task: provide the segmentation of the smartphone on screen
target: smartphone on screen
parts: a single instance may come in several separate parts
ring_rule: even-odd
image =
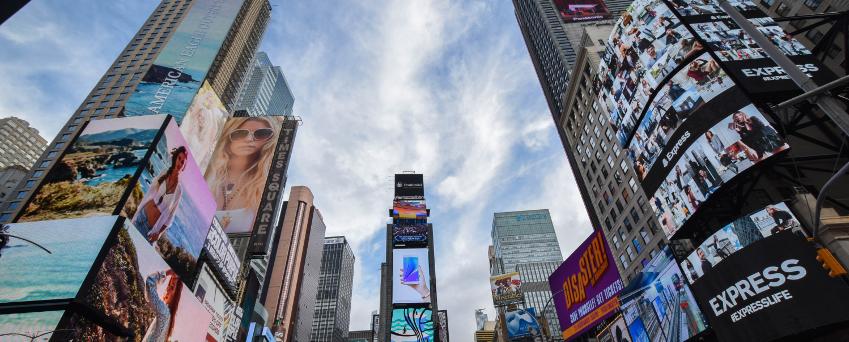
[[[404,256],[403,259],[403,282],[407,284],[418,284],[420,281],[420,275],[418,271],[418,257],[412,256]]]

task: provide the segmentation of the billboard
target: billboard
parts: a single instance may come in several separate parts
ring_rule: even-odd
[[[18,221],[38,221],[100,215],[113,215],[123,199],[129,192],[133,192],[128,201],[133,202],[140,193],[130,186],[139,170],[144,164],[144,159],[166,119],[164,115],[143,117],[94,120],[89,122],[74,141],[70,143],[64,155],[52,167],[24,210]],[[130,210],[134,210],[133,204],[128,204]]]
[[[193,99],[198,92],[234,21],[242,6],[243,0],[202,0],[194,2],[185,17],[153,63],[125,104],[124,112],[125,116],[134,116],[160,114],[173,114],[180,125]]]
[[[229,118],[224,126],[205,175],[209,188],[217,204],[216,215],[225,233],[251,233],[254,225],[269,175],[270,170],[274,165],[276,149],[285,117],[268,116],[264,117]]]
[[[609,12],[604,0],[552,0],[563,21],[567,23],[572,22],[581,22],[605,19],[610,19],[611,15]]]
[[[227,330],[231,324],[230,320],[234,319],[233,314],[235,307],[233,303],[228,297],[223,288],[218,282],[208,266],[204,264],[200,273],[194,293],[197,298],[203,305],[211,316],[211,320],[208,327],[205,341],[210,342],[223,342],[228,333]]]
[[[628,332],[628,327],[623,316],[620,315],[611,323],[600,332],[596,337],[599,342],[632,342],[633,340]]]
[[[118,220],[118,216],[96,216],[92,217],[8,224],[0,227],[0,232],[10,239],[0,239],[0,287],[0,303],[4,303],[75,298]],[[61,276],[57,276],[57,272],[61,272]]]
[[[709,237],[684,260],[680,264],[688,280],[691,284],[725,259],[736,252],[757,241],[783,231],[790,231],[804,238],[806,235],[802,229],[800,222],[792,213],[785,203],[781,202],[767,206],[763,209],[739,218],[721,228]]]
[[[677,149],[673,146],[673,156],[667,156],[668,164],[660,165],[665,177],[655,190],[644,183],[644,190],[651,195],[650,203],[665,234],[669,239],[693,215],[706,200],[722,186],[740,173],[773,156],[788,149],[789,146],[754,105],[749,104],[736,110],[702,133],[683,136],[692,143],[676,143]]]
[[[145,236],[129,223],[125,223],[118,231],[90,287],[81,293],[79,300],[82,304],[101,315],[105,315],[135,336],[141,336],[145,340],[177,340],[196,341],[205,339],[207,331],[195,327],[208,325],[211,319],[210,315],[179,277],[161,257]]]
[[[424,220],[427,219],[427,210],[425,201],[423,200],[397,200],[393,201],[392,216],[397,219]]]
[[[601,231],[596,231],[581,244],[549,277],[549,285],[553,298],[553,303],[556,310],[563,340],[567,340],[580,335],[614,313],[619,306],[619,301],[617,296],[624,285],[615,266],[612,262],[613,258]]]
[[[634,342],[666,341],[684,341],[702,332],[708,327],[692,293],[683,278],[672,256],[671,248],[666,247],[652,259],[636,277],[621,291],[620,298],[622,311],[628,326],[628,331]],[[679,322],[671,325],[667,322]]]
[[[417,246],[422,247],[427,246],[428,240],[428,225],[425,223],[411,223],[407,224],[392,224],[393,238],[393,243],[394,247],[406,247]]]
[[[439,310],[437,313],[439,328],[438,334],[440,342],[449,342],[448,314],[446,310]]]
[[[192,154],[188,149],[187,143],[175,121],[170,119],[147,164],[139,180],[141,191],[144,195],[140,201],[131,222],[146,238],[187,284],[191,284],[196,272],[197,262],[210,228],[216,205]]]
[[[48,341],[55,337],[59,340],[69,340],[65,334],[55,332],[65,311],[45,311],[43,312],[37,312],[8,314],[0,315],[0,336],[4,342],[19,342]]]
[[[283,208],[282,198],[287,178],[287,172],[298,123],[296,120],[284,118],[275,149],[274,154],[260,202],[250,239],[249,252],[253,257],[261,257],[268,253],[271,238],[273,234],[273,230]]]
[[[429,255],[429,250],[426,248],[412,248],[410,249],[395,249],[392,251],[393,257],[393,261],[392,265],[398,270],[398,276],[393,278],[392,299],[392,303],[396,304],[417,303],[431,303],[431,281]]]
[[[238,285],[238,274],[241,268],[241,264],[240,260],[228,238],[221,228],[220,224],[216,218],[214,218],[204,247],[209,265],[219,272],[224,286],[234,292]]]
[[[213,152],[216,142],[225,123],[229,115],[226,108],[207,81],[204,81],[196,96],[194,98],[180,125],[181,130],[188,143],[188,147],[194,156],[198,166],[202,170],[206,170]]]
[[[493,302],[496,307],[501,306],[505,306],[511,304],[522,303],[524,300],[521,288],[522,283],[519,272],[514,272],[492,276],[490,278],[490,286]]]
[[[815,246],[789,231],[784,231],[757,241],[728,257],[692,285],[693,291],[719,340],[737,341],[754,340],[776,340],[816,328],[849,320],[849,308],[845,305],[849,300],[849,288],[842,279],[829,277],[816,258]]]
[[[392,315],[390,327],[390,342],[431,342],[435,340],[435,332],[432,314],[432,310],[425,308],[397,308],[392,310]]]
[[[395,174],[395,199],[424,199],[423,180],[423,174]]]
[[[524,337],[537,338],[542,337],[542,331],[536,317],[535,308],[531,307],[524,309],[519,309],[512,311],[508,311],[505,313],[506,329],[508,333],[508,337],[512,340]]]

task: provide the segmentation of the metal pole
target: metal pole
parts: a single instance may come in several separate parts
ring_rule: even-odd
[[[546,310],[549,304],[551,304],[553,301],[554,296],[561,294],[565,291],[565,287],[559,291],[553,294],[550,297],[547,301],[542,310],[542,317],[544,317],[546,321],[546,329],[548,332],[548,336],[545,341],[551,340],[552,341],[554,340],[552,335],[550,322],[548,324],[548,320],[545,316]]]
[[[764,35],[747,19],[735,8],[726,0],[717,0],[720,6],[742,30],[746,32],[765,53],[780,67],[784,70],[787,74],[803,91],[807,92],[815,90],[819,86],[809,77],[774,44]],[[849,135],[849,117],[843,109],[840,103],[832,97],[828,96],[823,96],[814,102],[828,117],[834,121],[844,134]]]

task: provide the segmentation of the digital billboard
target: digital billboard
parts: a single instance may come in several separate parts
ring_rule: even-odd
[[[211,320],[208,327],[205,341],[210,342],[223,342],[228,333],[227,330],[231,324],[230,320],[234,319],[232,314],[235,308],[233,302],[229,299],[222,286],[217,282],[215,277],[208,266],[204,264],[200,273],[194,293],[198,300],[202,302],[207,311],[211,316]]]
[[[563,21],[568,23],[571,22],[584,22],[612,18],[605,3],[603,0],[552,0],[557,9]]]
[[[222,129],[229,115],[226,108],[207,81],[204,81],[196,96],[194,98],[180,125],[181,130],[188,143],[188,147],[194,156],[200,170],[205,170],[209,162]]]
[[[666,341],[684,341],[704,331],[708,326],[703,314],[672,256],[672,250],[666,246],[662,251],[655,256],[620,293],[621,308],[628,327],[628,331],[634,342]],[[669,322],[678,322],[670,325]]]
[[[773,156],[790,148],[786,142],[769,123],[761,112],[753,104],[749,104],[736,110],[706,131],[686,137],[693,143],[683,145],[678,149],[667,154],[667,163],[658,171],[666,176],[655,190],[644,182],[644,190],[651,195],[650,203],[667,238],[673,236],[678,230],[699,208],[706,200],[722,186],[740,173]]]
[[[124,114],[128,116],[134,116],[158,114],[172,114],[181,125],[192,100],[200,88],[234,21],[242,6],[243,0],[202,0],[193,2],[188,12],[178,26],[168,42],[163,48],[125,105]]]
[[[394,190],[395,199],[424,199],[423,180],[423,174],[396,174],[395,177],[395,192]]]
[[[0,315],[0,340],[7,342],[21,342],[48,341],[55,337],[59,340],[70,340],[61,332],[55,332],[65,311],[45,311],[43,312],[38,312],[7,314]]]
[[[425,223],[411,223],[407,224],[392,224],[393,240],[393,245],[396,247],[427,246],[428,242],[428,225]]]
[[[193,155],[187,148],[187,143],[173,118],[167,125],[164,133],[157,144],[147,166],[139,179],[141,191],[144,195],[140,201],[131,222],[147,239],[187,284],[191,284],[196,272],[197,260],[203,247],[209,231],[215,211],[216,204],[197,165]]]
[[[423,220],[427,218],[427,210],[425,201],[423,200],[395,200],[393,203],[393,217],[399,219],[412,219]]]
[[[508,333],[508,337],[512,340],[525,337],[534,338],[534,339],[542,337],[542,331],[536,317],[536,313],[535,308],[531,307],[530,308],[513,310],[505,312],[506,329]]]
[[[8,224],[0,227],[0,233],[7,234],[8,239],[0,239],[0,302],[4,303],[75,298],[118,220],[118,216],[96,216],[92,217]]]
[[[427,248],[411,248],[409,249],[393,249],[393,267],[398,270],[397,276],[393,277],[392,302],[396,304],[417,303],[431,303],[431,281],[429,257],[429,252]]]
[[[628,327],[623,316],[620,315],[611,323],[600,332],[596,337],[599,342],[630,342],[634,341],[631,337],[628,331]]]
[[[437,313],[439,328],[438,334],[440,342],[449,342],[448,314],[446,310],[439,310]]]
[[[795,217],[785,203],[781,202],[767,206],[761,210],[741,217],[724,226],[704,240],[680,265],[688,280],[691,284],[729,256],[734,253],[759,240],[785,230],[790,231],[802,237],[806,237],[799,220]]]
[[[692,289],[718,339],[732,341],[777,340],[784,338],[791,340],[807,340],[808,338],[790,336],[835,323],[849,321],[849,287],[843,279],[829,277],[816,259],[817,255],[813,245],[794,233],[786,230],[759,240],[726,258],[692,285]]]
[[[432,315],[432,310],[425,308],[397,308],[392,310],[392,315],[390,327],[390,342],[431,342],[435,340],[435,334],[434,323]]]
[[[524,299],[521,287],[522,283],[519,272],[513,272],[492,276],[490,278],[490,286],[493,302],[496,307],[501,306],[505,306],[511,304],[521,303]]]
[[[614,313],[619,306],[619,301],[617,296],[624,285],[615,266],[612,262],[613,258],[601,231],[596,231],[581,244],[549,277],[549,285],[553,298],[553,303],[557,313],[562,339],[567,340],[583,333]]]
[[[221,228],[220,224],[216,218],[214,218],[208,235],[204,247],[210,266],[219,272],[224,286],[232,291],[236,291],[238,284],[238,275],[241,268],[241,261],[228,238]]]
[[[208,326],[211,319],[210,315],[179,277],[160,256],[144,235],[127,222],[118,232],[104,259],[91,286],[81,293],[79,301],[88,308],[108,317],[135,336],[142,336],[144,341],[153,340],[160,341],[169,340],[194,341],[205,340],[207,330],[195,328]]]
[[[35,192],[18,221],[38,221],[101,215],[113,215],[126,193],[131,191],[134,196],[140,193],[130,186],[137,172],[144,164],[144,158],[166,119],[164,115],[146,117],[93,120],[88,123],[77,138],[71,143],[62,158],[55,163],[45,177],[41,185]],[[130,203],[135,199],[130,195]]]
[[[225,233],[248,233],[252,232],[271,168],[275,159],[276,148],[285,117],[267,116],[263,117],[236,117],[228,119],[224,126],[205,175],[210,191],[213,195],[217,204],[216,215]]]

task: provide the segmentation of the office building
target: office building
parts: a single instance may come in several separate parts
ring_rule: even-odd
[[[639,183],[638,178],[625,152],[617,142],[616,133],[610,126],[608,116],[596,102],[598,94],[593,85],[600,59],[600,53],[604,52],[605,45],[599,43],[607,41],[613,26],[608,24],[585,25],[582,48],[578,52],[568,91],[562,95],[567,109],[558,118],[555,125],[561,137],[578,186],[591,221],[596,229],[602,228],[615,259],[621,276],[627,283],[665,244],[665,238],[659,230],[647,197]]]
[[[559,264],[563,259],[548,209],[532,210],[494,213],[491,234],[496,262],[504,273],[517,272],[516,265],[524,263],[541,262],[555,262]]]
[[[344,236],[325,237],[321,266],[321,271],[317,290],[316,301],[311,334],[309,340],[315,342],[343,342],[348,340],[353,279],[353,272],[355,257],[351,248]]]
[[[576,59],[576,51],[580,48],[574,40],[580,38],[581,26],[593,17],[606,18],[616,17],[630,4],[631,0],[609,0],[603,1],[606,5],[607,9],[592,9],[599,14],[588,17],[580,18],[567,17],[565,13],[565,2],[561,0],[513,0],[516,18],[524,39],[551,113],[554,117],[558,116],[564,107],[559,96],[567,90],[571,69]]]
[[[552,295],[550,289],[548,277],[555,271],[561,262],[548,261],[550,262],[540,262],[522,263],[516,265],[516,271],[520,273],[520,278],[522,281],[522,292],[524,296],[525,306],[535,308],[538,315],[543,316],[548,324],[551,331],[556,332],[552,335],[558,335],[560,328],[555,308],[552,302],[548,302]]]
[[[350,331],[348,334],[348,342],[371,342],[374,338],[372,330],[361,330],[359,331]]]
[[[283,218],[268,264],[265,280],[267,285],[263,294],[263,304],[268,312],[270,325],[274,334],[278,341],[307,341],[312,327],[322,256],[322,245],[326,228],[320,212],[313,204],[314,197],[309,188],[304,186],[292,186],[284,211]]]
[[[46,172],[64,151],[69,141],[74,137],[85,122],[91,119],[113,118],[122,115],[124,106],[150,69],[153,62],[168,43],[192,7],[193,0],[162,0],[89,93],[34,164],[27,178],[37,184],[41,182]],[[246,0],[242,5],[232,25],[207,74],[206,80],[210,83],[216,94],[226,104],[234,98],[267,25],[271,8],[268,0]],[[15,216],[18,209],[9,208],[15,204],[9,203],[0,208],[0,222],[7,222]],[[20,198],[22,202],[27,201],[33,188],[20,187],[15,191],[23,193]]]
[[[0,168],[16,165],[26,168],[30,168],[44,151],[47,145],[47,141],[41,137],[38,130],[30,126],[28,122],[13,116],[12,117],[0,118]]]
[[[0,203],[14,199],[14,191],[18,185],[26,176],[29,170],[19,165],[14,165],[1,168],[0,169]]]
[[[246,111],[248,116],[277,115],[291,115],[293,110],[294,98],[284,74],[279,66],[273,66],[265,52],[257,52],[248,76],[245,81],[234,104],[233,109]]]

